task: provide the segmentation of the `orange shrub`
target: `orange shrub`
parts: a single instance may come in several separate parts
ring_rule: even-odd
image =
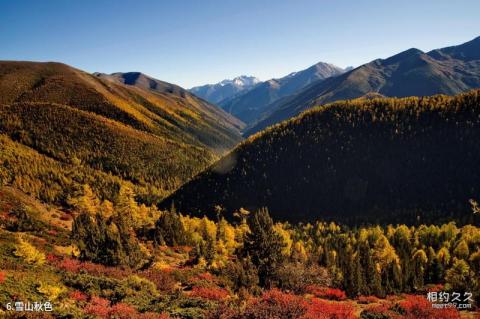
[[[77,302],[83,302],[87,301],[88,297],[89,296],[84,293],[80,291],[76,290],[69,293],[69,297]]]
[[[69,258],[65,258],[58,262],[57,266],[61,269],[68,272],[72,272],[76,273],[79,272],[81,265],[81,264],[78,260]]]
[[[399,302],[399,305],[403,312],[403,317],[407,319],[455,319],[460,318],[458,310],[451,308],[443,309],[439,309],[433,308],[431,303],[424,296],[412,295],[406,295],[404,301]]]
[[[207,288],[194,286],[192,289],[191,296],[206,299],[217,301],[221,301],[226,299],[230,296],[227,290],[220,288],[211,287]]]
[[[315,298],[308,300],[300,296],[283,292],[277,289],[273,289],[263,293],[262,297],[251,299],[247,304],[244,310],[240,310],[237,308],[222,305],[213,311],[209,313],[208,319],[281,319],[285,318],[292,319],[355,319],[354,312],[354,308],[351,303],[343,302],[326,301]]]
[[[266,292],[259,298],[254,300],[249,304],[248,304],[244,313],[238,315],[234,318],[264,319],[277,318],[302,318],[307,312],[307,301],[301,297],[291,294],[285,293],[277,289],[273,289]]]
[[[90,301],[86,306],[84,310],[85,313],[93,316],[97,316],[101,318],[108,318],[110,309],[110,301],[106,299],[94,296],[93,296]]]
[[[307,305],[307,310],[305,315],[300,319],[356,319],[356,316],[354,314],[354,308],[352,304],[343,302],[342,303],[336,302],[330,302],[314,298]]]
[[[305,292],[312,294],[317,297],[320,298],[332,300],[344,300],[347,298],[345,292],[339,289],[335,288],[331,288],[323,287],[315,285],[310,285],[305,288]]]
[[[99,264],[88,262],[80,262],[79,260],[71,258],[64,258],[58,261],[53,258],[52,263],[57,265],[57,267],[65,271],[70,272],[77,273],[83,271],[95,276],[106,276],[115,278],[122,279],[129,276],[133,271],[123,269],[118,267],[109,267]]]
[[[114,305],[109,309],[109,316],[118,319],[129,319],[134,318],[138,316],[136,309],[131,306],[124,303],[118,303]]]
[[[84,309],[84,312],[89,315],[95,316],[104,319],[168,319],[170,318],[167,314],[147,313],[140,313],[133,307],[127,304],[123,303],[118,303],[112,306],[111,306],[109,300],[93,296],[87,305]]]
[[[2,271],[0,271],[0,284],[2,284],[6,279],[6,272]]]

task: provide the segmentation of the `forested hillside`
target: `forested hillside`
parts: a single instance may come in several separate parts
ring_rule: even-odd
[[[160,199],[210,164],[221,154],[235,145],[241,138],[239,133],[242,123],[214,106],[195,97],[179,87],[163,82],[167,87],[176,87],[178,90],[152,90],[97,77],[59,63],[0,62],[0,130],[2,151],[0,155],[0,184],[14,186],[45,201],[62,204],[85,184],[89,184],[97,195],[113,200],[122,183],[132,184],[141,198],[149,202]]]
[[[179,211],[196,215],[211,214],[213,206],[220,205],[229,216],[242,207],[250,210],[264,206],[269,208],[274,218],[293,221],[304,220],[327,219],[352,223],[401,222],[413,223],[449,221],[456,218],[462,222],[473,222],[469,201],[480,196],[478,162],[480,155],[480,90],[453,97],[441,95],[424,98],[379,98],[342,101],[313,109],[250,138],[206,171],[200,174],[166,199],[161,206],[166,208],[174,203]]]

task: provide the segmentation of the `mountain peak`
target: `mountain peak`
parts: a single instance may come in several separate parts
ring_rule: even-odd
[[[219,84],[223,86],[226,85],[230,85],[228,84],[239,86],[243,86],[247,85],[248,86],[254,85],[262,81],[259,80],[259,79],[253,76],[242,75],[229,80],[231,79],[226,79],[220,82]]]
[[[390,57],[384,60],[385,62],[390,63],[396,63],[402,60],[403,60],[416,56],[420,56],[418,55],[424,54],[424,52],[416,48],[411,48],[397,54]]]
[[[219,82],[215,84],[208,84],[201,86],[197,86],[190,89],[189,91],[194,94],[212,103],[218,103],[228,98],[232,97],[238,93],[242,91],[247,90],[251,88],[262,81],[253,76],[241,75],[231,79],[226,79]]]

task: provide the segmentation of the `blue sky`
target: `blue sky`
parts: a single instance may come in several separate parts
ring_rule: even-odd
[[[377,58],[384,58],[412,47],[426,51],[436,48],[463,43],[480,35],[480,0],[447,0],[360,1],[326,0],[220,0],[216,1],[200,0],[137,1],[89,0],[14,1],[0,0],[0,60],[60,61],[90,72],[140,71],[160,79],[187,87],[214,82],[244,74],[256,76],[264,80],[300,70],[320,61],[328,62],[344,67],[351,65],[357,66]]]

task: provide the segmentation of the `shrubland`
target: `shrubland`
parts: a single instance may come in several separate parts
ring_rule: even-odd
[[[102,209],[102,202],[86,186],[75,200],[75,212],[71,230],[56,226],[61,219],[46,220],[37,210],[40,206],[33,202],[23,203],[11,192],[3,192],[0,238],[0,295],[2,305],[14,299],[25,300],[48,299],[54,302],[55,310],[51,318],[88,318],[92,316],[100,318],[375,318],[458,318],[472,314],[480,298],[478,259],[480,248],[480,229],[471,225],[459,227],[455,224],[407,226],[402,224],[382,226],[351,227],[330,222],[301,223],[297,224],[273,222],[267,209],[249,212],[244,209],[236,214],[237,220],[230,222],[224,219],[219,208],[217,220],[186,216],[173,208],[161,212],[152,207],[141,209],[132,190],[122,190],[123,198],[113,202],[108,210]],[[434,309],[426,298],[431,289],[449,292],[473,292],[473,310]],[[12,213],[19,210],[26,226],[12,229]],[[47,235],[54,228],[65,241],[55,240]]]

